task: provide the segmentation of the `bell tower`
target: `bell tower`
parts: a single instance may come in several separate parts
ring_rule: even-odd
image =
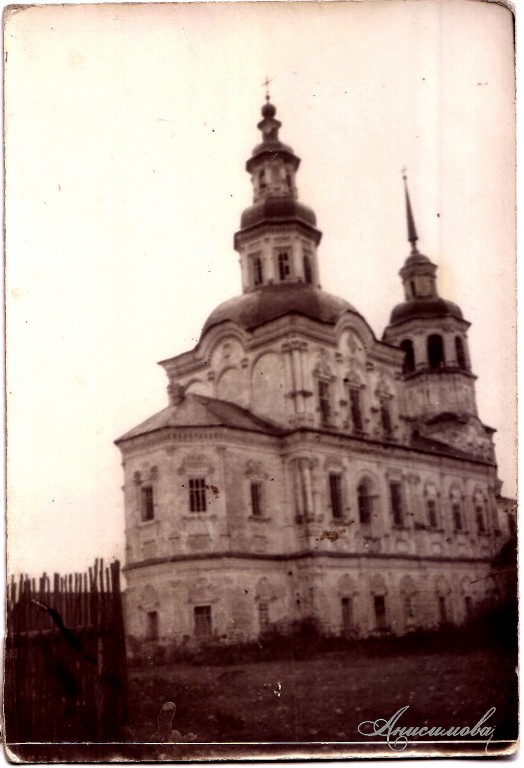
[[[262,142],[256,145],[246,164],[246,169],[252,178],[253,202],[242,214],[240,228],[234,236],[234,246],[240,257],[243,293],[247,293],[280,283],[304,283],[320,288],[317,258],[317,248],[322,234],[316,227],[316,215],[311,209],[299,202],[296,181],[296,176],[300,163],[292,148],[280,141],[279,134],[281,123],[276,117],[276,109],[266,93],[266,101],[261,110],[262,119],[257,126],[262,135]]]
[[[467,333],[470,323],[465,320],[459,307],[455,304],[440,297],[438,293],[436,277],[437,267],[428,257],[419,252],[417,245],[418,237],[405,174],[403,178],[407,221],[408,240],[411,246],[411,251],[399,273],[403,284],[405,300],[394,308],[383,336],[384,341],[400,347],[404,352],[403,374],[407,417],[411,420],[429,426],[449,420],[455,423],[467,423],[472,417],[478,421],[474,382],[476,378],[472,372],[468,346]]]

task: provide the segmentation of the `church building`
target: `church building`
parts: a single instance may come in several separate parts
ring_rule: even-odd
[[[409,253],[400,271],[404,300],[394,308],[381,340],[351,303],[321,290],[320,233],[314,211],[299,201],[296,185],[300,159],[279,137],[280,124],[269,98],[262,108],[261,139],[245,164],[253,185],[253,203],[244,210],[233,244],[240,258],[242,293],[215,308],[205,322],[196,348],[161,362],[168,378],[168,406],[115,441],[123,456],[126,530],[127,635],[162,642],[190,642],[214,638],[225,643],[253,639],[272,628],[286,632],[293,623],[314,618],[325,633],[361,636],[463,623],[486,600],[496,599],[500,588],[491,574],[493,560],[514,531],[513,508],[496,504],[500,490],[493,444],[493,431],[478,417],[467,321],[457,305],[439,296],[435,264],[420,251],[407,185],[405,189]]]

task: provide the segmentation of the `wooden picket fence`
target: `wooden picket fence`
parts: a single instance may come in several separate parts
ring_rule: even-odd
[[[46,742],[97,742],[120,741],[127,714],[126,658],[119,562],[114,562],[106,568],[98,558],[88,572],[61,576],[55,573],[52,582],[45,573],[37,580],[22,575],[17,580],[13,577],[7,587],[7,624],[4,697],[5,735],[7,743]]]

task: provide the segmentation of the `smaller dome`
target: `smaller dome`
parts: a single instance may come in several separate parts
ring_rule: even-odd
[[[262,116],[265,118],[272,118],[275,116],[276,112],[276,107],[269,102],[266,102],[263,106],[261,110]]]
[[[244,210],[241,217],[241,229],[247,228],[268,220],[282,219],[289,220],[297,219],[313,227],[316,227],[316,216],[313,210],[291,197],[267,197],[257,203]]]
[[[461,309],[455,303],[443,299],[439,297],[420,297],[402,303],[394,307],[391,314],[390,325],[395,325],[402,322],[413,319],[422,319],[452,317],[462,320],[463,316]]]

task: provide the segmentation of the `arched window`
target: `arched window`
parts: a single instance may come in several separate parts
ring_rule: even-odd
[[[362,433],[363,429],[362,406],[360,389],[355,387],[349,387],[348,391],[349,397],[349,404],[352,426],[353,433]]]
[[[278,263],[279,279],[284,280],[288,277],[290,273],[289,258],[289,254],[286,252],[280,252],[278,255]]]
[[[304,254],[303,256],[304,278],[306,283],[312,284],[313,280],[311,262],[310,258],[308,254]]]
[[[437,334],[433,334],[428,337],[427,343],[428,361],[431,369],[438,369],[445,363],[443,340],[441,336]]]
[[[257,286],[261,285],[263,282],[263,271],[262,262],[260,257],[255,257],[253,261],[253,265],[254,285]]]
[[[381,400],[380,405],[380,416],[383,434],[386,438],[387,437],[391,436],[393,431],[392,426],[391,414],[389,400]]]
[[[455,348],[457,364],[462,370],[466,370],[467,366],[464,345],[462,338],[456,335],[455,340]]]
[[[369,525],[371,522],[373,497],[370,493],[367,482],[361,482],[357,488],[358,505],[359,515],[359,520],[362,525]]]
[[[415,371],[415,362],[413,342],[409,339],[406,339],[401,342],[400,347],[404,351],[403,372],[405,374]]]

